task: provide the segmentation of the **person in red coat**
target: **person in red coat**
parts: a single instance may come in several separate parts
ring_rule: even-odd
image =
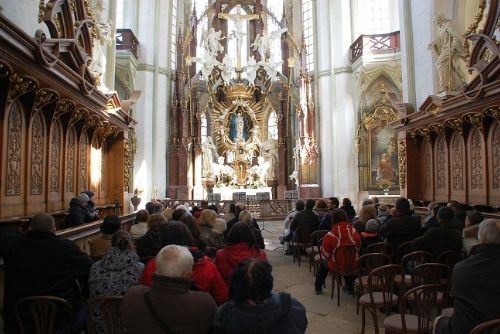
[[[191,233],[185,224],[177,222],[172,222],[161,227],[161,239],[164,246],[174,244],[188,247],[194,259],[192,274],[191,278],[194,284],[196,290],[207,292],[213,297],[217,305],[221,305],[228,300],[228,290],[219,272],[212,259],[208,257],[200,250],[192,246],[193,240]],[[156,258],[153,258],[147,263],[139,282],[141,285],[151,286],[156,268]]]
[[[324,283],[329,271],[338,268],[342,269],[346,264],[344,259],[339,259],[339,263],[334,262],[334,253],[336,249],[342,246],[354,245],[359,248],[361,242],[360,236],[348,220],[346,212],[341,209],[335,209],[332,215],[333,225],[330,231],[325,236],[321,248],[321,252],[324,259],[320,264],[317,276],[316,275],[315,285],[316,293],[321,294]],[[346,287],[349,292],[352,292],[353,286],[353,277],[344,277],[346,283]]]
[[[266,253],[258,247],[255,236],[250,225],[244,222],[237,222],[231,229],[226,239],[226,245],[224,248],[217,251],[215,263],[221,275],[225,282],[228,288],[230,285],[230,278],[238,264],[243,260],[249,258],[261,259],[267,261]]]

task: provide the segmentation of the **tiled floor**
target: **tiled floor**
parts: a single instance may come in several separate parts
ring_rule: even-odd
[[[282,247],[279,243],[279,237],[283,231],[283,223],[279,221],[265,222],[266,231],[262,232],[266,244],[266,248],[269,260],[273,266],[274,288],[279,291],[286,291],[296,298],[305,306],[309,323],[308,328],[306,333],[311,334],[336,333],[343,334],[350,334],[361,333],[361,315],[356,315],[356,301],[352,296],[341,292],[340,308],[336,305],[337,295],[335,290],[334,300],[330,299],[331,289],[331,282],[330,275],[327,279],[327,283],[322,295],[316,296],[314,289],[314,277],[312,272],[309,272],[309,266],[307,260],[303,259],[301,267],[293,263],[292,257],[284,255]],[[365,333],[369,334],[374,333],[373,321],[367,313],[367,329]],[[380,312],[379,323],[381,326],[379,333],[383,333],[383,323],[384,315]]]

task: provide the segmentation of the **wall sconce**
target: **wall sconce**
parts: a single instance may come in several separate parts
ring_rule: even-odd
[[[295,65],[295,59],[294,57],[290,57],[287,59],[288,65],[289,68],[293,68]]]

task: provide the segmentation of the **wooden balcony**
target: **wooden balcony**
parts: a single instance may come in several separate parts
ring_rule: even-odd
[[[360,35],[356,40],[350,47],[351,53],[351,64],[364,55],[375,55],[382,54],[395,53],[400,52],[400,32],[398,31],[384,34]]]
[[[116,50],[123,50],[128,51],[133,54],[136,59],[138,59],[138,46],[139,42],[134,34],[131,29],[117,29],[116,36]]]

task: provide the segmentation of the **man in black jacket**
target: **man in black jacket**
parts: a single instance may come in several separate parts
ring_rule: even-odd
[[[451,317],[443,316],[436,319],[435,334],[467,334],[477,325],[486,321],[500,318],[500,280],[497,275],[500,271],[500,219],[487,219],[480,224],[478,235],[480,243],[474,250],[471,256],[455,265],[452,275],[451,283],[454,300],[454,311]]]
[[[78,279],[84,294],[88,293],[87,283],[90,268],[92,264],[91,258],[80,250],[75,243],[55,235],[55,220],[50,214],[38,214],[33,217],[31,224],[31,230],[25,234],[9,231],[0,233],[0,256],[4,258],[5,266],[5,292],[3,313],[5,333],[18,333],[14,312],[14,307],[17,301],[24,297],[39,295],[48,295],[63,298],[72,304],[75,314],[79,320],[85,322],[82,299],[76,280]]]
[[[283,240],[290,241],[293,236],[296,229],[301,226],[306,225],[311,226],[311,233],[317,230],[319,226],[320,222],[319,216],[312,211],[315,205],[315,201],[312,199],[307,199],[304,210],[296,213],[291,222],[290,227],[289,234]]]

